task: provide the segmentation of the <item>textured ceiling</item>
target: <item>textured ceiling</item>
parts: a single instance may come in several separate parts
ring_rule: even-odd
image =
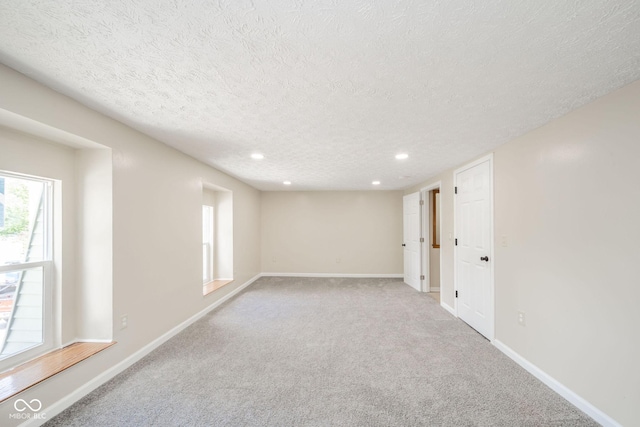
[[[0,5],[0,61],[77,100],[263,190],[281,190],[283,179],[294,182],[288,189],[372,189],[371,180],[381,180],[380,189],[402,189],[493,148],[640,77],[640,1],[553,0],[467,1],[329,1],[59,0],[1,0]],[[266,159],[257,162],[249,157],[252,152],[262,152]],[[399,151],[411,155],[404,162],[393,159]]]

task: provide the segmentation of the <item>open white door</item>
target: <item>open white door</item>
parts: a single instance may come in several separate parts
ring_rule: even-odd
[[[421,261],[420,254],[420,193],[416,192],[403,197],[403,238],[404,260],[404,282],[421,292],[420,269]]]
[[[493,236],[492,221],[492,161],[490,156],[455,172],[455,178],[457,193],[455,197],[455,223],[456,233],[455,260],[457,313],[460,318],[490,340],[493,339],[494,310],[493,306],[492,249]]]

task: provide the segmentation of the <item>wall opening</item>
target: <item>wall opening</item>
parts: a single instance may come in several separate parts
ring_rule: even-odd
[[[206,295],[233,281],[233,194],[230,190],[211,184],[203,183],[202,208],[202,264],[203,294]]]

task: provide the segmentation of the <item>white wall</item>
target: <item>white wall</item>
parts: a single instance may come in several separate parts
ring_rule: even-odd
[[[112,154],[110,149],[102,148],[75,149],[75,176],[77,185],[76,234],[77,251],[76,255],[77,265],[75,294],[77,311],[75,339],[111,341],[113,334],[113,273],[112,250],[113,233],[112,224]]]
[[[636,245],[640,238],[640,169],[637,164],[640,159],[640,82],[636,82],[494,150],[495,194],[495,274],[496,338],[622,425],[637,425],[640,421],[640,343],[638,331],[640,312],[635,306],[640,297],[640,289],[637,268],[640,263],[640,251]],[[447,234],[453,231],[453,212],[452,169],[417,187],[442,179],[443,235],[441,253],[443,257],[442,300],[453,307],[453,246]],[[526,326],[520,326],[517,321],[518,310],[526,313]],[[502,236],[507,236],[508,246],[501,246]]]
[[[49,406],[123,360],[171,329],[246,282],[260,272],[260,193],[251,187],[57,93],[6,67],[0,65],[0,117],[17,117],[16,123],[38,124],[39,131],[63,130],[57,134],[84,138],[111,148],[113,157],[112,177],[113,181],[113,338],[117,344],[62,373],[22,393],[20,399],[41,399],[45,411]],[[201,214],[203,182],[216,184],[233,191],[233,235],[234,283],[206,296],[202,297],[201,262]],[[28,168],[37,157],[37,163],[57,174],[56,157],[45,148],[21,160]],[[76,322],[75,292],[63,295],[63,322],[66,330]],[[5,168],[1,162],[13,163],[7,154],[21,143],[10,138],[0,146],[0,168]],[[0,405],[0,419],[9,421],[8,414],[13,413],[13,398]],[[121,315],[128,315],[128,328],[121,330],[119,324]],[[65,252],[74,244],[75,235],[65,237]],[[74,224],[74,209],[64,214],[68,225]],[[74,264],[73,252],[65,253],[65,264]],[[73,181],[73,163],[68,172]],[[70,340],[72,336],[63,337],[63,342]]]
[[[403,274],[402,251],[402,191],[339,191],[294,192],[262,192],[262,272],[281,273],[375,274]]]
[[[440,289],[440,249],[438,248],[429,247],[429,262],[430,270],[429,268],[430,280],[430,288],[433,292],[435,288]]]

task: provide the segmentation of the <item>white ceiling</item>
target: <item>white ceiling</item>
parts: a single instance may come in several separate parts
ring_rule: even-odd
[[[381,189],[403,189],[493,148],[640,77],[640,1],[554,0],[460,1],[420,0],[371,2],[367,0],[331,1],[59,0],[1,0],[0,5],[0,61],[77,100],[263,190],[283,190],[282,180],[294,182],[288,189],[372,189],[371,180],[381,180]],[[266,159],[257,162],[249,157],[252,152],[262,152]],[[395,153],[408,152],[409,160],[394,160]]]

